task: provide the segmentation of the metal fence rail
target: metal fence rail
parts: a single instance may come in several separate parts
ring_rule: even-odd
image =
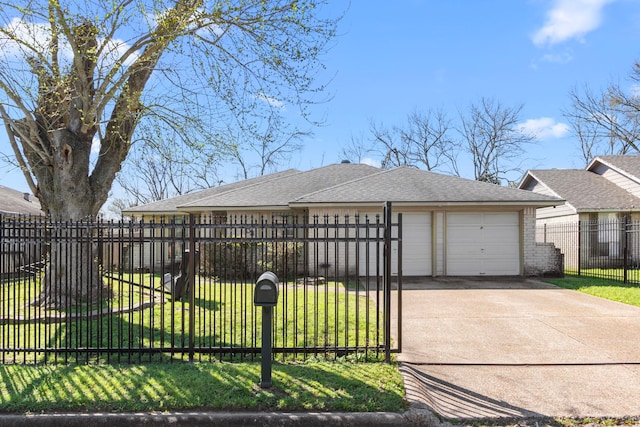
[[[402,245],[392,227],[401,227],[401,215],[397,224],[391,224],[390,215],[367,217],[226,216],[214,216],[167,221],[115,222],[111,221],[53,222],[43,218],[0,217],[1,256],[0,263],[0,363],[99,362],[137,362],[180,359],[253,358],[261,349],[261,311],[253,305],[254,284],[263,271],[273,271],[280,280],[280,298],[273,315],[273,351],[281,357],[338,357],[347,353],[388,359],[392,349],[390,306],[391,269],[383,260],[391,245]]]
[[[610,279],[632,284],[640,284],[640,222],[628,220],[625,216],[619,219],[601,220],[585,220],[569,222],[545,224],[537,227],[537,240],[543,242],[550,242],[560,249],[564,256],[565,273],[586,276]]]

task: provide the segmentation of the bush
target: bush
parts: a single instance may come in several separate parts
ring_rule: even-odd
[[[238,279],[257,276],[265,271],[273,271],[279,278],[290,277],[295,277],[304,273],[303,243],[290,242],[214,242],[201,245],[202,259],[202,274],[213,277],[218,277],[223,280]]]

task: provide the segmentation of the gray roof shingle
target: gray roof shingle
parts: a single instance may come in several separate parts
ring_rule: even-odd
[[[547,206],[562,204],[562,200],[528,191],[431,172],[408,167],[400,167],[395,169],[383,171],[354,181],[344,183],[312,193],[301,196],[291,203],[301,205],[319,203],[381,203],[388,201],[399,203],[419,203],[424,205],[453,204],[482,205],[521,204]]]
[[[212,195],[193,202],[180,205],[180,209],[188,211],[197,211],[205,208],[218,207],[226,209],[241,208],[261,209],[288,208],[290,202],[302,196],[322,189],[377,173],[381,170],[364,164],[344,164],[331,165],[303,172],[291,174],[255,184],[241,187],[224,193]]]
[[[640,199],[598,174],[586,170],[566,169],[553,169],[551,170],[533,170],[528,172],[530,176],[550,189],[579,212],[594,211],[629,210],[640,209]]]
[[[28,196],[28,201],[25,197],[25,193],[6,187],[0,185],[0,213],[16,215],[45,215],[41,210],[41,207],[38,199],[31,195]]]
[[[296,169],[290,169],[284,171],[263,176],[214,187],[151,203],[130,208],[123,210],[123,214],[139,214],[143,213],[158,214],[174,214],[181,211],[178,206],[184,205],[227,192],[277,179],[299,173]]]

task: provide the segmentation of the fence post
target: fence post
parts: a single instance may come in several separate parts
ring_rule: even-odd
[[[581,220],[578,220],[578,243],[577,264],[577,275],[580,276],[581,274],[581,249],[582,233],[582,229],[581,224],[582,224]]]
[[[390,364],[391,358],[390,354],[391,340],[391,306],[390,302],[391,294],[391,260],[392,256],[391,245],[391,231],[392,209],[391,202],[386,202],[384,212],[385,217],[384,222],[385,226],[384,231],[384,247],[383,252],[384,266],[383,270],[384,278],[384,301],[385,333],[385,362]]]
[[[189,215],[189,239],[190,261],[188,264],[189,269],[188,274],[190,286],[188,286],[189,310],[189,361],[194,362],[194,351],[195,343],[194,345],[195,331],[195,286],[196,260],[197,254],[195,248],[195,215],[191,212]]]
[[[398,271],[397,276],[398,285],[397,294],[397,328],[398,352],[402,352],[402,289],[403,285],[402,280],[403,276],[402,265],[402,237],[403,239],[402,230],[403,229],[402,222],[402,213],[398,213],[398,237],[397,241],[398,251],[397,267]]]
[[[627,277],[628,269],[627,246],[627,217],[623,215],[622,222],[623,244],[622,243],[623,257],[623,280],[626,285],[628,279]]]

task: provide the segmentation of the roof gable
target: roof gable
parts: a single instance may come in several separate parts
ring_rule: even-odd
[[[535,179],[563,199],[577,212],[602,211],[628,211],[640,209],[640,199],[601,176],[588,170],[568,169],[554,169],[550,170],[533,170],[529,172],[519,187],[528,186],[531,179]]]
[[[587,171],[596,171],[599,165],[605,165],[613,169],[640,184],[640,155],[611,155],[609,156],[597,156],[587,167]]]

